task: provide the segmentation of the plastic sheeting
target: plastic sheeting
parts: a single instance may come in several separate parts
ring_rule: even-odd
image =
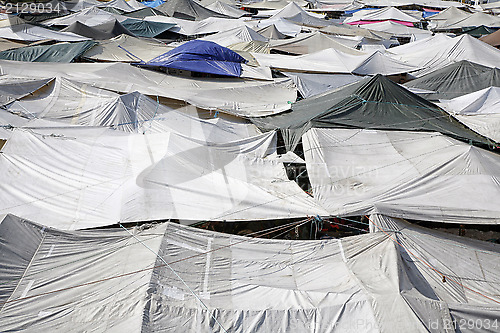
[[[117,62],[134,62],[136,63],[144,61],[145,62],[153,59],[173,49],[173,47],[170,47],[160,42],[148,39],[142,39],[126,35],[122,35],[109,40],[98,42],[100,43],[84,53],[83,57],[90,59],[102,61]]]
[[[294,182],[288,180],[283,164],[268,156],[276,151],[276,137],[274,133],[221,144],[208,143],[171,133],[124,135],[111,130],[99,129],[70,130],[65,133],[51,129],[38,128],[32,131],[17,129],[2,150],[0,158],[0,171],[7,177],[0,185],[0,213],[11,213],[61,229],[80,229],[115,224],[119,221],[126,222],[155,220],[178,219],[187,224],[205,220],[226,221],[272,220],[327,214]]]
[[[188,36],[203,35],[225,31],[240,27],[247,25],[247,22],[240,19],[231,19],[214,17],[210,17],[200,21],[190,21],[172,17],[158,16],[150,16],[145,18],[146,21],[169,23],[173,23],[178,26],[171,28],[171,31],[180,34]]]
[[[69,32],[60,32],[47,29],[42,27],[25,23],[11,26],[0,27],[0,37],[6,39],[31,42],[46,40],[51,40],[67,42],[82,41],[88,40],[88,38]]]
[[[204,120],[191,116],[186,113],[195,107],[188,107],[174,109],[160,104],[158,100],[154,100],[137,92],[121,95],[108,91],[92,87],[85,84],[64,79],[56,79],[54,83],[43,93],[21,99],[4,107],[7,111],[27,119],[44,119],[52,122],[35,123],[25,121],[24,127],[61,127],[73,125],[110,127],[125,132],[149,133],[172,132],[196,139],[208,142],[224,142],[238,140],[261,133],[252,125],[228,121],[218,117]]]
[[[449,30],[460,29],[468,27],[474,27],[483,25],[489,27],[500,27],[500,18],[497,16],[491,15],[484,13],[475,13],[463,18],[457,20],[449,21],[445,24],[438,26],[440,27],[433,30]]]
[[[49,26],[69,26],[76,22],[82,23],[88,26],[94,26],[106,23],[117,20],[122,21],[128,18],[128,17],[116,14],[113,14],[107,11],[100,9],[96,7],[90,7],[90,8],[82,10],[73,14],[48,20],[42,23]]]
[[[378,23],[373,23],[368,26],[369,29],[373,31],[378,31],[388,33],[393,36],[402,37],[412,37],[416,40],[428,37],[432,35],[430,31],[406,26],[401,24],[390,21],[385,21]]]
[[[411,72],[418,70],[418,68],[394,59],[377,51],[371,54],[366,53],[352,49],[352,53],[346,53],[333,48],[329,48],[315,53],[298,56],[292,56],[276,54],[262,54],[254,53],[252,54],[261,66],[266,66],[287,71],[294,71],[324,73],[353,73],[363,75],[373,75],[377,74],[390,75]]]
[[[288,38],[287,37],[287,36],[283,34],[278,30],[274,24],[273,24],[256,31],[260,34],[270,39],[275,39],[275,40]]]
[[[171,23],[152,22],[148,21],[132,19],[128,19],[124,21],[123,20],[122,24],[128,31],[132,32],[134,36],[141,37],[156,37],[161,34],[169,30],[175,26],[175,24]]]
[[[245,59],[235,52],[210,41],[194,40],[179,46],[172,50],[145,63],[144,65],[151,66],[167,67],[196,72],[239,77],[241,74],[241,63],[246,62]]]
[[[219,13],[202,6],[202,5],[197,2],[193,0],[170,0],[156,7],[155,8],[159,11],[164,13],[171,17],[188,20],[199,21],[210,17],[217,18],[228,18],[228,16]]]
[[[88,84],[95,87],[122,93],[127,93],[138,91],[146,95],[159,96],[184,101],[204,109],[221,111],[238,115],[252,117],[269,115],[289,110],[297,95],[296,87],[291,79],[276,79],[269,81],[248,80],[239,78],[190,78],[175,76],[134,67],[127,64],[116,63],[108,64],[59,64],[55,66],[39,63],[0,61],[0,73],[16,77],[45,78],[62,77]]]
[[[222,14],[228,17],[239,18],[243,16],[248,16],[252,15],[247,11],[241,10],[236,7],[221,1],[216,1],[211,4],[206,6],[206,8],[218,13]]]
[[[292,78],[303,98],[308,98],[323,93],[327,91],[342,87],[349,84],[362,80],[363,76],[340,74],[316,74],[306,73],[288,72],[284,72],[285,75]]]
[[[452,223],[475,224],[500,224],[500,210],[492,198],[496,198],[500,193],[499,179],[500,175],[500,155],[460,142],[437,133],[424,133],[345,129],[324,129],[312,128],[303,137],[303,145],[308,171],[315,199],[332,215],[349,216],[377,213],[400,218]]]
[[[379,232],[333,240],[307,241],[270,240],[229,235],[168,223],[129,230],[57,231],[7,215],[0,225],[1,237],[0,250],[11,255],[3,256],[0,263],[4,270],[1,293],[2,301],[9,299],[0,313],[0,329],[4,331],[24,329],[40,331],[105,330],[113,332],[153,332],[161,329],[176,332],[196,331],[202,333],[224,331],[210,316],[214,316],[227,332],[288,332],[292,333],[337,331],[346,332],[448,332],[445,326],[452,326],[454,320],[494,325],[500,311],[497,303],[499,250],[498,245],[464,239],[398,223],[399,232]],[[446,283],[433,268],[448,277]],[[381,219],[372,217],[373,222],[382,224]]]
[[[489,67],[495,68],[500,62],[500,50],[499,50],[468,35],[466,34],[452,38],[442,35],[438,35],[400,46],[392,48],[386,52],[394,54],[396,58],[407,63],[424,69],[414,74],[415,76],[419,77],[458,61],[465,60]]]
[[[131,32],[116,20],[112,21],[108,21],[102,24],[97,25],[92,27],[86,25],[78,21],[72,24],[68,27],[62,30],[70,32],[86,37],[90,38],[94,40],[101,40],[110,39],[118,36],[123,34],[130,35],[135,35]]]
[[[425,98],[433,100],[446,99],[450,99],[480,90],[492,86],[500,87],[500,69],[496,68],[490,68],[467,61],[463,60],[447,66],[439,70],[432,72],[414,80],[405,83],[405,86],[410,89],[414,88],[427,90],[432,92],[427,94],[420,94]]]
[[[268,39],[247,26],[241,26],[230,30],[224,31],[199,39],[199,40],[210,41],[222,46],[227,47],[234,44],[254,41],[267,43]]]
[[[0,103],[2,106],[11,102],[15,100],[26,96],[40,89],[52,81],[52,79],[41,79],[19,78],[11,78],[4,76],[0,76]]]
[[[434,104],[412,93],[381,75],[372,78],[363,80],[333,91],[300,101],[292,105],[292,111],[278,115],[252,120],[256,125],[265,129],[281,129],[286,146],[291,151],[299,142],[302,136],[310,127],[363,128],[372,129],[440,132],[467,142],[472,142],[479,145],[490,145],[491,141],[467,128],[447,113]]]
[[[298,55],[314,53],[327,49],[332,48],[348,54],[360,54],[355,49],[360,42],[359,40],[355,40],[338,37],[329,36],[320,32],[313,33],[308,33],[300,34],[296,37],[290,39],[276,40],[270,41],[270,47],[271,49]]]
[[[352,24],[357,21],[379,21],[394,20],[404,22],[411,22],[409,23],[419,22],[419,20],[393,7],[387,7],[377,10],[363,11],[359,11],[353,14],[353,16],[345,19],[344,23]]]
[[[480,40],[490,45],[495,46],[499,46],[500,44],[500,30],[497,30],[497,31],[485,36],[481,37]]]
[[[0,52],[0,59],[7,60],[34,62],[72,62],[98,43],[91,41],[82,41],[84,42],[66,43],[51,45],[29,46]]]
[[[442,108],[451,113],[461,122],[482,135],[500,143],[500,87],[490,87],[479,91],[452,99],[448,101],[443,101],[439,104]]]

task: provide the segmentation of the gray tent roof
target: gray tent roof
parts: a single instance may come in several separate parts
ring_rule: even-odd
[[[166,14],[158,10],[153,8],[148,7],[146,8],[140,9],[135,11],[123,14],[123,16],[129,17],[132,18],[142,19],[149,16],[166,16]]]
[[[98,43],[91,41],[82,41],[84,42],[68,43],[64,43],[52,45],[29,46],[0,52],[0,59],[31,62],[72,62]]]
[[[449,135],[458,139],[488,145],[490,141],[469,129],[453,118],[447,113],[434,104],[414,94],[381,75],[376,76],[318,96],[300,101],[292,105],[292,110],[279,115],[255,119],[251,120],[257,125],[264,129],[281,129],[286,144],[288,149],[293,149],[299,142],[303,133],[312,127],[368,128],[373,129],[420,131],[434,131]]]
[[[278,30],[274,24],[272,24],[268,26],[257,31],[260,34],[270,39],[285,39],[287,36],[283,34]]]
[[[496,68],[491,68],[470,62],[465,60],[447,66],[406,83],[405,86],[409,88],[415,88],[427,90],[436,92],[429,94],[420,94],[425,98],[433,100],[444,99],[450,99],[480,90],[488,87],[495,86],[500,87],[500,69]]]
[[[172,23],[168,23],[148,21],[142,20],[132,19],[128,19],[120,23],[126,28],[126,29],[138,37],[155,37],[163,33],[176,26],[176,24]]]
[[[61,31],[73,32],[73,33],[96,40],[101,40],[113,38],[123,34],[134,36],[134,34],[124,27],[121,23],[116,20],[113,20],[102,24],[91,27],[84,24],[78,21],[75,22],[66,28]]]
[[[229,18],[228,16],[215,12],[203,6],[192,0],[170,0],[155,8],[157,10],[166,14],[169,16],[177,18],[196,21],[205,19],[211,17],[225,18]]]
[[[483,322],[487,318],[498,318],[500,310],[496,300],[499,288],[496,264],[500,261],[499,245],[432,231],[385,217],[370,217],[371,223],[382,231],[339,239],[311,241],[272,240],[231,235],[166,223],[127,230],[117,229],[65,232],[47,228],[8,214],[0,224],[0,297],[3,307],[0,316],[0,331],[10,331],[67,332],[71,331],[156,332],[160,331],[205,333],[222,331],[211,315],[229,332],[283,332],[298,333],[310,331],[313,324],[316,332],[326,332],[335,327],[342,332],[397,332],[430,331],[430,327],[438,327],[437,331],[444,332],[443,325],[453,318],[467,322]]]

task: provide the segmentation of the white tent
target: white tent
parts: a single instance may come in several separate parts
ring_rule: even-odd
[[[21,41],[32,42],[46,40],[51,40],[64,42],[83,41],[90,39],[79,35],[69,32],[61,32],[48,29],[38,26],[33,25],[26,23],[16,25],[0,27],[0,38]]]
[[[434,232],[381,216],[371,217],[372,222],[382,227],[397,227],[396,231],[383,231],[339,239],[312,241],[271,240],[230,235],[168,223],[127,230],[57,231],[8,215],[0,223],[0,251],[11,255],[0,257],[0,264],[5,273],[0,301],[5,302],[0,313],[0,327],[2,331],[28,330],[57,332],[103,330],[110,332],[154,332],[160,330],[175,332],[323,332],[452,332],[453,324],[476,328],[488,325],[496,330],[496,320],[499,316],[497,266],[500,262],[499,245]]]
[[[282,18],[273,18],[275,19],[270,19],[255,21],[248,21],[245,23],[253,28],[253,29],[258,30],[265,28],[272,25],[282,34],[290,37],[294,37],[298,35],[302,31],[302,27],[286,19]]]
[[[241,10],[234,6],[230,4],[224,2],[218,1],[216,1],[211,4],[206,6],[206,8],[218,13],[225,15],[229,17],[238,18],[244,16],[251,15],[248,11]]]
[[[80,229],[115,224],[119,221],[127,222],[178,219],[183,223],[192,223],[203,220],[230,221],[285,219],[327,213],[293,182],[288,180],[283,164],[272,158],[276,148],[276,133],[269,133],[246,139],[218,144],[189,138],[169,132],[154,134],[124,134],[120,131],[84,127],[79,130],[75,128],[64,129],[40,128],[31,130],[17,129],[4,146],[0,155],[0,169],[5,178],[0,185],[0,213],[11,213],[61,229]]]
[[[496,16],[478,12],[470,15],[464,18],[460,18],[455,20],[449,20],[445,23],[441,25],[433,30],[449,30],[460,29],[470,27],[475,27],[483,25],[489,27],[500,27],[500,17]]]
[[[354,49],[361,42],[358,40],[331,36],[318,31],[313,33],[306,33],[300,34],[294,38],[277,40],[271,40],[269,44],[271,49],[277,50],[294,54],[299,55],[313,53],[326,49],[332,48],[350,54],[360,54]]]
[[[130,12],[144,8],[148,8],[146,6],[135,0],[111,0],[111,1],[99,3],[99,7],[103,7],[114,8],[118,9],[124,12]]]
[[[478,40],[470,35],[464,34],[453,38],[440,34],[431,37],[389,49],[387,52],[394,55],[394,57],[406,63],[422,68],[424,69],[414,74],[417,77],[424,75],[458,61],[465,60],[489,67],[497,67],[500,62],[500,51],[494,47]]]
[[[128,17],[117,14],[114,14],[96,7],[91,7],[69,15],[58,17],[44,21],[43,24],[50,26],[69,26],[76,22],[79,22],[91,27],[112,21],[118,20],[120,22],[130,18]]]
[[[254,125],[247,124],[242,121],[228,121],[218,117],[207,119],[201,119],[196,116],[198,112],[191,112],[194,107],[184,107],[176,109],[162,105],[159,100],[155,100],[137,92],[121,95],[82,83],[61,78],[56,78],[51,85],[42,92],[33,93],[33,97],[26,97],[5,106],[5,110],[9,112],[25,119],[42,119],[53,122],[40,124],[32,121],[22,124],[25,127],[63,127],[72,125],[110,127],[125,132],[149,133],[174,132],[191,138],[208,142],[224,142],[237,140],[261,134]],[[20,124],[18,121],[12,125]]]
[[[378,213],[401,218],[441,222],[471,224],[500,224],[500,210],[494,199],[500,194],[500,186],[497,180],[500,176],[500,155],[466,144],[437,133],[429,133],[344,129],[319,129],[313,128],[302,137],[307,167],[315,197],[332,215],[349,216]]]
[[[430,22],[429,27],[431,29],[438,29],[442,26],[448,25],[449,23],[464,19],[470,16],[470,13],[455,7],[450,7],[436,14],[431,16],[426,19]]]
[[[113,62],[146,62],[155,58],[173,49],[174,48],[161,42],[150,39],[143,39],[123,34],[112,39],[99,41],[99,44],[93,47],[84,53],[82,57],[95,60]]]
[[[282,112],[288,110],[296,99],[296,88],[292,80],[283,78],[264,81],[235,78],[222,79],[218,78],[194,78],[175,76],[143,69],[120,63],[84,64],[77,63],[52,65],[45,63],[29,63],[9,61],[0,61],[0,72],[16,77],[43,78],[63,77],[99,88],[121,93],[129,93],[137,91],[147,95],[159,96],[184,101],[204,109],[220,111],[245,116],[262,116]]]
[[[405,22],[409,22],[414,23],[419,22],[419,20],[403,12],[396,8],[392,7],[388,7],[377,10],[372,10],[366,11],[362,10],[354,13],[351,17],[345,18],[344,23],[351,23],[359,21],[378,21],[393,20]]]
[[[449,100],[442,101],[439,104],[442,108],[454,115],[454,117],[471,129],[497,142],[500,142],[500,87],[490,87],[478,91]]]
[[[262,42],[267,42],[268,39],[247,26],[241,26],[233,29],[214,34],[199,39],[214,42],[222,46],[227,47],[234,44],[245,42],[255,41]]]
[[[152,22],[173,23],[178,25],[168,30],[176,33],[189,36],[202,35],[221,32],[233,29],[247,25],[247,22],[242,19],[233,19],[210,17],[200,21],[193,21],[180,19],[178,18],[162,16],[149,16],[143,19]]]
[[[390,75],[409,72],[417,70],[418,68],[391,58],[377,51],[371,54],[367,54],[353,49],[357,54],[348,54],[332,48],[310,54],[299,56],[291,56],[275,54],[262,54],[252,53],[261,66],[267,66],[288,71],[298,71],[315,73],[357,73],[363,75],[373,75],[377,74]]]
[[[385,32],[397,37],[411,37],[412,41],[428,37],[432,35],[431,31],[410,27],[395,22],[389,21],[385,21],[383,22],[373,23],[368,26],[369,29],[373,31]]]

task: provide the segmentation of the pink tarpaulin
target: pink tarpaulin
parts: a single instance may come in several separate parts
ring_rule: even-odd
[[[381,22],[390,21],[404,25],[410,27],[414,27],[413,23],[404,21],[394,20],[388,20],[372,21],[368,21],[358,20],[360,21],[349,22],[346,24],[353,25],[364,25],[373,23],[377,23]]]

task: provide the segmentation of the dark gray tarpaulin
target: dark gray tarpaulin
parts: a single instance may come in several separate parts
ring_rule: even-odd
[[[433,91],[435,93],[419,95],[430,100],[450,99],[477,91],[493,86],[500,87],[500,69],[496,68],[491,68],[467,61],[463,60],[430,73],[412,81],[406,83],[405,86],[409,88],[415,88]]]
[[[119,22],[115,20],[91,27],[84,24],[78,21],[75,22],[66,28],[61,31],[72,32],[81,36],[87,37],[96,40],[101,40],[110,39],[118,36],[124,34],[134,36],[136,36],[131,32]]]
[[[488,139],[479,135],[466,127],[436,105],[416,95],[381,75],[377,75],[370,79],[365,79],[351,85],[307,99],[298,102],[292,105],[292,111],[273,116],[251,119],[259,127],[266,130],[281,129],[288,151],[294,149],[299,142],[302,136],[310,127],[337,128],[356,128],[439,132],[464,141],[487,145],[491,143]]]
[[[126,29],[138,37],[155,37],[167,31],[177,24],[171,23],[167,23],[147,21],[134,19],[128,19],[120,23],[126,28]]]
[[[129,17],[132,18],[142,19],[149,16],[166,16],[166,14],[159,11],[153,8],[151,8],[147,7],[147,8],[140,9],[135,11],[123,14],[123,16]]]
[[[0,59],[9,60],[31,62],[72,62],[88,50],[97,44],[97,42],[91,41],[82,41],[84,42],[68,43],[64,43],[52,45],[29,46],[0,52]]]

